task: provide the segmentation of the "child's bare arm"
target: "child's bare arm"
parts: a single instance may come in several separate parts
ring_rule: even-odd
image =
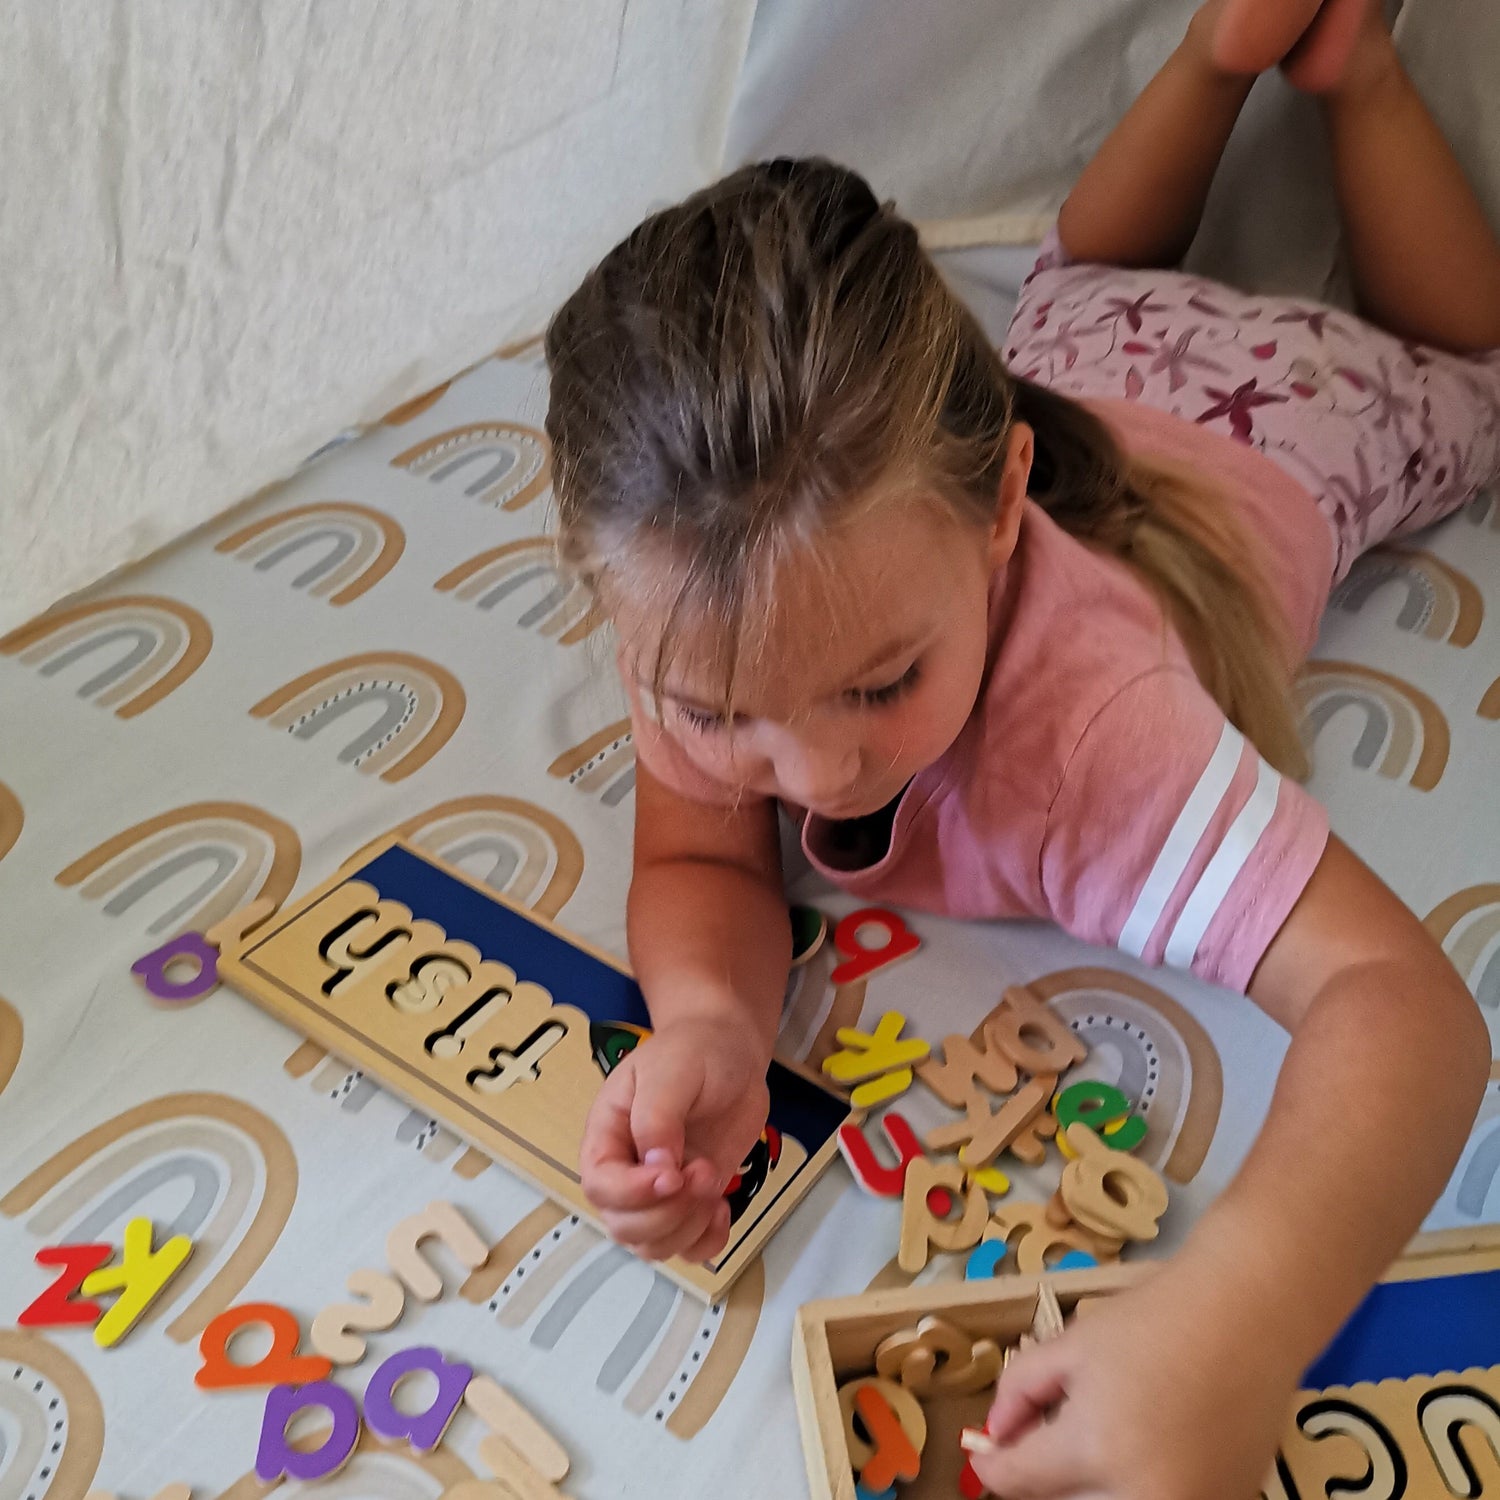
[[[638,767],[634,869],[628,912],[630,957],[658,1028],[685,1018],[708,1017],[751,1028],[768,1064],[779,1020],[791,954],[790,924],[783,891],[775,803],[758,799],[735,811],[708,807],[681,798],[642,767]]]
[[[1256,1493],[1269,1467],[1297,1383],[1375,1279],[1403,1248],[1446,1183],[1469,1133],[1490,1067],[1490,1041],[1473,1000],[1419,922],[1342,844],[1332,841],[1303,897],[1260,965],[1251,994],[1293,1037],[1265,1127],[1238,1176],[1199,1221],[1182,1249],[1138,1287],[1104,1301],[1099,1312],[1054,1342],[1025,1352],[1005,1371],[987,1427],[1002,1445],[973,1459],[978,1476],[997,1494],[1098,1495],[1103,1500],[1199,1500],[1210,1493],[1234,1500]]]
[[[731,812],[701,807],[674,794],[642,766],[638,770],[635,869],[629,904],[629,937],[633,962],[650,1008],[654,1034],[607,1077],[590,1114],[579,1159],[584,1189],[615,1238],[646,1258],[708,1259],[723,1246],[730,1226],[724,1186],[749,1152],[767,1119],[767,1077],[790,959],[790,928],[781,885],[775,807],[762,801]]]
[[[1448,1180],[1470,1131],[1489,1075],[1491,1046],[1480,1012],[1457,973],[1417,919],[1342,843],[1332,840],[1306,891],[1263,960],[1251,986],[1252,999],[1293,1034],[1268,1120],[1238,1178],[1200,1223],[1188,1250],[1203,1261],[1234,1263],[1236,1277],[1263,1283],[1277,1332],[1312,1359],[1415,1232]]]

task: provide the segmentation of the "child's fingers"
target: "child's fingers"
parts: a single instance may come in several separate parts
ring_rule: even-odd
[[[1040,1423],[1010,1445],[970,1455],[975,1474],[993,1494],[1012,1500],[1070,1500],[1094,1492],[1094,1477],[1083,1456],[1083,1445],[1065,1422]]]
[[[586,1193],[596,1208],[620,1212],[643,1210],[673,1202],[700,1199],[717,1199],[723,1195],[717,1169],[707,1159],[695,1158],[682,1171],[673,1173],[652,1165],[640,1164],[632,1166],[615,1163],[596,1165],[580,1173]]]
[[[649,1087],[636,1086],[630,1109],[630,1127],[638,1159],[648,1164],[658,1163],[665,1170],[676,1170],[682,1166],[686,1139],[686,1122],[701,1093],[701,1070],[678,1068],[664,1071],[659,1068],[649,1081]]]
[[[643,1209],[619,1212],[601,1211],[600,1218],[613,1239],[638,1254],[644,1254],[646,1248],[670,1242],[674,1254],[701,1236],[714,1211],[713,1205],[685,1194],[679,1194],[668,1200]]]
[[[725,1107],[726,1119],[715,1122],[718,1127],[708,1134],[699,1148],[713,1160],[720,1173],[721,1188],[739,1171],[753,1150],[766,1122],[769,1111],[769,1094],[764,1084],[759,1084],[754,1091],[757,1096],[752,1100],[747,1089],[744,1097]],[[734,1128],[727,1128],[732,1121]]]
[[[635,1211],[649,1208],[664,1201],[663,1196],[657,1185],[663,1174],[659,1168],[641,1164],[629,1165],[614,1161],[580,1168],[580,1178],[584,1193],[597,1210],[615,1212]]]
[[[720,1194],[717,1170],[701,1157],[690,1163],[683,1174],[683,1189],[664,1200],[655,1189],[656,1169],[636,1167],[617,1174],[611,1168],[599,1173],[592,1188],[585,1185],[611,1237],[647,1260],[679,1254],[700,1260],[716,1252],[715,1238],[727,1238],[728,1206]],[[722,1232],[714,1226],[723,1219]],[[701,1254],[695,1247],[703,1241]],[[664,1244],[671,1247],[658,1254]]]
[[[719,1254],[727,1242],[730,1225],[730,1212],[728,1203],[721,1200],[715,1209],[707,1227],[700,1238],[680,1252],[684,1259],[696,1263],[707,1262]]]
[[[987,1433],[1000,1444],[1010,1444],[1018,1440],[1066,1397],[1072,1361],[1073,1342],[1065,1336],[1053,1343],[1035,1346],[1021,1353],[1002,1374],[986,1425]]]
[[[722,1192],[728,1183],[741,1168],[750,1152],[754,1137],[751,1142],[742,1150],[735,1151],[732,1146],[716,1141],[710,1153],[710,1157],[718,1190]]]
[[[647,1162],[639,1152],[631,1117],[638,1090],[637,1072],[628,1062],[608,1081],[595,1100],[587,1120],[580,1155],[580,1177],[586,1196],[600,1208],[625,1209],[645,1206],[652,1201],[678,1192],[683,1184],[676,1162],[663,1164],[660,1158]]]
[[[633,1236],[621,1240],[622,1244],[643,1260],[658,1261],[684,1255],[705,1238],[706,1226],[710,1225],[718,1212],[715,1208],[705,1207],[700,1203],[681,1218],[668,1232],[658,1235]]]
[[[709,1198],[718,1198],[722,1196],[724,1181],[721,1172],[712,1160],[704,1157],[697,1157],[688,1162],[683,1172],[683,1191],[694,1196]]]
[[[630,1120],[636,1085],[635,1073],[628,1060],[602,1085],[588,1113],[580,1153],[580,1166],[586,1169],[597,1163],[613,1162],[634,1163],[638,1160]]]

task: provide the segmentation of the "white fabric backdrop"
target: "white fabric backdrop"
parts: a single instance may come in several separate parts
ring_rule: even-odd
[[[919,10],[912,0],[760,0],[729,128],[725,157],[730,165],[773,155],[820,152],[858,168],[924,226],[933,245],[1039,241],[1089,156],[1180,38],[1198,0],[924,0]],[[1231,146],[1190,263],[1195,269],[1265,291],[1335,292],[1336,222],[1316,106],[1273,75],[1259,83]],[[1408,0],[1397,26],[1404,53],[1500,222],[1500,7],[1491,0]]]
[[[578,275],[656,201],[688,191],[717,170],[729,94],[742,54],[754,0],[448,0],[436,7],[419,0],[323,0],[118,0],[13,0],[0,15],[0,631],[276,479],[331,435],[432,385],[538,321]]]
[[[652,204],[681,194],[730,163],[776,151],[823,150],[861,167],[948,242],[1037,240],[1083,160],[1174,41],[1193,0],[760,0],[454,0],[438,13],[413,0],[368,7],[355,0],[209,0],[188,9],[164,0],[120,0],[104,20],[86,0],[17,0],[0,11],[0,631],[276,479],[341,428],[379,413],[535,325],[584,267]],[[1203,268],[1238,281],[1313,291],[1327,283],[1336,243],[1312,108],[1271,79],[1253,102],[1195,256]],[[1491,0],[1407,0],[1401,45],[1498,219],[1500,199],[1500,8]],[[753,9],[755,35],[724,134]]]

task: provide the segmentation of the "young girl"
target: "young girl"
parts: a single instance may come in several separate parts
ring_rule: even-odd
[[[614,620],[640,764],[629,945],[656,1031],[606,1082],[586,1133],[583,1184],[615,1237],[647,1257],[712,1255],[728,1229],[722,1190],[759,1132],[790,950],[776,835],[778,805],[794,815],[813,866],[859,897],[977,918],[1048,917],[1075,934],[1246,992],[1293,1035],[1267,1123],[1241,1171],[1168,1264],[1005,1374],[990,1421],[1001,1447],[975,1466],[1002,1496],[1246,1500],[1263,1479],[1299,1376],[1423,1219],[1461,1152],[1489,1071],[1489,1039],[1469,994],[1417,920],[1338,840],[1295,777],[1304,769],[1287,690],[1333,584],[1365,546],[1436,520],[1500,472],[1500,358],[1478,352],[1500,345],[1500,249],[1448,148],[1401,68],[1377,5],[1349,0],[1214,0],[1081,178],[1024,293],[1001,359],[943,285],[909,226],[851,173],[819,161],[780,161],[743,170],[644,223],[588,276],[548,331],[552,439],[563,551]],[[1219,156],[1258,69],[1279,59],[1294,83],[1322,94],[1363,321],[1300,301],[1253,297],[1169,270],[1191,242]]]

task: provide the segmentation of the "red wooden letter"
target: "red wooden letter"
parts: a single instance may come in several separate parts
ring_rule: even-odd
[[[899,916],[883,909],[871,907],[859,910],[843,918],[834,929],[835,947],[844,960],[831,972],[831,982],[835,984],[849,983],[909,955],[920,946],[920,941]],[[875,944],[867,946],[861,939],[861,933],[868,928],[878,928],[882,938]]]
[[[44,1248],[36,1252],[35,1259],[40,1266],[62,1267],[62,1272],[48,1289],[18,1316],[17,1325],[25,1327],[39,1327],[95,1323],[102,1310],[97,1302],[72,1300],[72,1294],[78,1291],[86,1277],[113,1257],[114,1247],[104,1244],[85,1244]]]

